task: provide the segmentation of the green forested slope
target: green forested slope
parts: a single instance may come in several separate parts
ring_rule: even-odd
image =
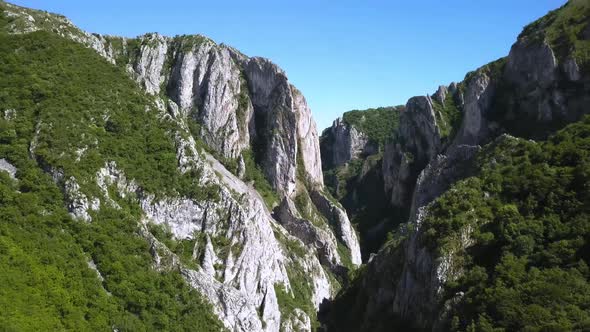
[[[140,209],[134,201],[118,200],[121,210],[104,206],[94,214],[91,224],[72,220],[66,211],[63,194],[46,171],[61,170],[67,176],[75,176],[84,192],[98,191],[93,181],[95,173],[107,161],[114,160],[121,169],[149,192],[176,195],[214,195],[213,188],[197,188],[188,175],[182,176],[178,171],[171,125],[158,117],[152,100],[145,96],[123,70],[112,66],[94,52],[80,45],[46,32],[11,35],[0,32],[0,158],[4,158],[17,167],[17,180],[11,180],[5,172],[0,173],[0,328],[9,331],[40,331],[61,330],[84,331],[109,331],[115,328],[121,331],[181,330],[216,331],[222,328],[209,307],[197,292],[190,289],[177,271],[160,272],[153,268],[147,241],[139,235]],[[92,259],[104,277],[103,282],[88,264]],[[0,16],[0,23],[5,24],[8,18]],[[38,145],[30,146],[35,139]]]
[[[583,330],[590,328],[590,180],[590,117],[586,117],[583,121],[570,125],[545,142],[537,143],[531,141],[512,139],[501,139],[487,147],[478,160],[480,174],[458,183],[435,201],[422,227],[424,243],[433,251],[442,254],[455,250],[466,228],[473,228],[475,243],[456,255],[466,272],[460,279],[446,284],[447,300],[460,292],[465,293],[451,312],[453,330],[504,331],[560,331]]]

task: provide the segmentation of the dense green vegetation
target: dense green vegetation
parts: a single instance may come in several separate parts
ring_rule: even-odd
[[[583,121],[569,126],[543,143],[513,139],[503,139],[487,148],[479,160],[480,175],[460,182],[435,201],[422,227],[425,244],[439,254],[456,255],[455,264],[464,267],[467,271],[461,278],[446,285],[448,299],[460,292],[464,292],[457,306],[452,308],[450,329],[460,331],[513,331],[525,329],[529,331],[560,331],[583,330],[590,328],[590,250],[590,117],[586,117]],[[470,226],[473,230],[474,245],[462,250],[461,237]]]
[[[19,182],[11,180],[4,171],[0,173],[0,304],[4,308],[0,312],[0,326],[7,331],[60,330],[97,330],[107,328],[126,314],[117,302],[104,291],[96,273],[88,268],[87,261],[90,259],[71,233],[62,231],[71,227],[72,222],[63,206],[62,194],[45,175],[36,169],[19,164]]]
[[[202,329],[215,331],[222,328],[196,290],[190,290],[178,273],[161,273],[153,269],[147,242],[138,235],[139,210],[137,205],[119,201],[122,210],[106,209],[95,215],[95,221],[90,224],[72,220],[64,207],[63,195],[48,175],[38,168],[35,162],[27,158],[24,150],[21,158],[12,150],[13,161],[18,167],[18,180],[11,180],[5,172],[0,172],[0,263],[0,299],[3,309],[0,313],[0,325],[8,331],[39,330],[107,330],[114,326],[121,331]],[[87,265],[90,260],[96,263],[104,281]]]
[[[347,124],[353,126],[368,136],[370,140],[382,146],[388,138],[390,138],[393,133],[396,129],[399,123],[400,110],[403,110],[404,106],[396,106],[394,107],[383,107],[364,110],[353,110],[343,114],[343,121]]]
[[[44,166],[50,166],[78,179],[85,190],[92,190],[83,180],[91,180],[98,169],[108,160],[114,160],[129,178],[137,180],[146,191],[171,195],[185,195],[197,198],[214,198],[217,189],[196,190],[195,178],[198,174],[180,174],[177,169],[175,146],[170,134],[173,127],[171,122],[157,117],[155,106],[120,69],[109,64],[94,52],[75,43],[45,32],[37,32],[23,35],[0,35],[0,70],[2,77],[0,97],[0,105],[5,109],[15,109],[17,114],[15,121],[4,122],[3,126],[15,131],[17,144],[29,144],[36,130],[38,144],[35,150],[35,158]],[[146,112],[153,113],[146,117]]]
[[[1,264],[0,301],[3,309],[0,313],[0,326],[8,331],[39,330],[110,330],[114,327],[121,331],[168,330],[220,330],[221,326],[199,294],[188,286],[176,271],[162,272],[153,269],[147,241],[139,235],[140,209],[135,201],[118,199],[121,209],[113,209],[103,204],[100,211],[92,213],[93,223],[73,221],[66,212],[63,195],[46,171],[59,168],[68,176],[75,176],[86,194],[101,195],[94,182],[94,174],[109,160],[114,160],[129,178],[133,178],[145,191],[214,199],[215,188],[198,188],[192,174],[181,175],[178,171],[171,122],[159,118],[151,100],[143,94],[121,69],[112,66],[94,52],[80,45],[47,32],[11,35],[0,32],[0,116],[13,109],[14,119],[0,118],[0,158],[5,158],[18,168],[17,181],[10,180],[4,172],[0,172],[0,256]],[[104,281],[86,263],[91,260],[96,264]],[[9,20],[2,14],[0,24],[3,28]]]

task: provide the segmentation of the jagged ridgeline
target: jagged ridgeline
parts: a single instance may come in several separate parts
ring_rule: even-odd
[[[64,17],[0,2],[0,219],[0,302],[0,327],[9,330],[84,330],[309,331],[318,326],[316,313],[321,303],[334,295],[361,261],[357,235],[341,205],[324,190],[317,129],[303,95],[289,82],[284,72],[267,59],[247,57],[231,47],[217,44],[202,35],[167,37],[155,34],[126,38],[84,33]]]
[[[590,1],[571,0],[567,4],[525,27],[507,56],[466,75],[463,82],[440,88],[433,96],[412,97],[399,116],[399,127],[385,144],[381,160],[384,198],[392,210],[402,212],[397,220],[399,225],[376,255],[356,273],[356,277],[320,315],[330,331],[583,331],[590,329],[590,118],[590,13]],[[346,161],[348,167],[356,162],[366,165],[369,159],[361,154]],[[351,189],[359,191],[363,184],[362,177]]]

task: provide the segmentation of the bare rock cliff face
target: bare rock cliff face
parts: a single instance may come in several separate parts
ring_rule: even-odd
[[[522,34],[512,47],[504,71],[504,89],[511,91],[507,102],[503,106],[509,110],[507,116],[512,118],[516,121],[531,121],[548,126],[576,121],[582,115],[587,113],[587,106],[590,102],[587,85],[589,78],[587,73],[583,73],[579,67],[573,54],[562,55],[558,58],[556,53],[546,41],[539,43]],[[535,131],[534,135],[542,136]]]
[[[322,144],[324,168],[332,168],[344,165],[354,159],[358,158],[364,154],[371,154],[377,151],[378,147],[371,143],[367,135],[353,126],[346,124],[342,118],[338,118],[333,122],[332,126],[326,129],[322,135],[323,139]]]
[[[392,205],[397,206],[407,205],[411,198],[414,183],[419,171],[435,156],[441,146],[440,131],[431,97],[413,97],[407,103],[405,111],[401,113],[399,129],[396,140],[386,145],[383,160],[383,174],[386,192],[390,192]]]

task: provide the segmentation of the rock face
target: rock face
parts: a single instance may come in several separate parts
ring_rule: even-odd
[[[15,179],[16,171],[17,173],[17,168],[3,158],[1,158],[0,161],[0,171],[3,171],[7,173],[13,179]]]
[[[489,112],[491,107],[492,98],[494,94],[494,87],[490,78],[485,72],[479,72],[475,74],[474,78],[467,83],[466,92],[463,98],[464,102],[463,107],[463,120],[458,134],[454,141],[454,145],[465,144],[473,145],[478,144],[486,139],[490,134]]]
[[[299,153],[298,158],[302,158],[302,164],[304,168],[307,181],[311,183],[313,187],[323,187],[323,179],[321,155],[320,150],[318,133],[316,124],[312,117],[311,111],[305,99],[299,90],[292,86],[291,88],[294,98],[294,108],[297,115],[297,128],[299,140]]]
[[[322,214],[328,218],[329,223],[333,225],[337,235],[349,250],[351,255],[351,261],[353,265],[357,266],[361,264],[360,246],[357,237],[356,233],[349,220],[343,208],[338,204],[329,199],[326,195],[318,191],[313,191],[311,194],[311,198],[314,203]]]
[[[399,130],[397,135],[397,139],[386,145],[384,150],[383,165],[383,175],[386,192],[390,192],[392,205],[397,206],[407,205],[410,201],[414,183],[419,171],[436,155],[441,146],[441,139],[440,130],[431,97],[413,97],[407,103],[405,111],[401,113]]]
[[[253,146],[264,171],[274,189],[282,196],[289,196],[295,191],[297,159],[301,158],[305,174],[310,182],[321,187],[323,183],[317,129],[303,95],[291,84],[283,71],[267,59],[255,57],[250,59],[228,46],[218,45],[203,36],[188,36],[172,38],[150,34],[138,38],[140,45],[137,57],[128,65],[137,81],[151,94],[165,94],[178,106],[179,112],[188,118],[197,121],[200,127],[199,135],[210,147],[226,159],[239,159],[242,151]]]
[[[285,198],[277,209],[276,213],[276,217],[280,222],[283,227],[296,237],[300,239],[306,246],[314,247],[318,252],[320,256],[320,261],[325,265],[333,269],[341,264],[341,259],[338,253],[336,239],[332,233],[325,229],[319,227],[309,220],[302,218],[294,204],[290,199]]]
[[[361,132],[356,128],[345,123],[342,118],[338,118],[333,122],[332,126],[325,130],[322,136],[323,163],[325,168],[332,168],[344,165],[350,161],[358,158],[362,155],[369,155],[377,152],[378,148],[375,143],[371,142],[365,133]]]
[[[289,320],[284,321],[280,329],[285,332],[310,332],[312,331],[311,327],[311,323],[309,318],[304,312],[300,310],[296,310],[288,319]]]
[[[586,107],[590,101],[584,82],[588,82],[588,76],[582,73],[573,55],[567,55],[561,59],[557,58],[551,46],[545,41],[538,43],[525,35],[521,35],[516,43],[512,47],[504,71],[505,84],[510,88],[510,98],[514,101],[506,106],[510,111],[509,115],[516,120],[533,121],[542,124],[569,123],[578,119],[587,112]]]
[[[163,74],[163,69],[166,58],[169,43],[167,39],[158,34],[150,34],[143,37],[138,56],[135,63],[132,68],[136,75],[136,79],[143,87],[148,94],[159,94],[165,78]]]
[[[289,196],[294,193],[296,181],[296,166],[298,144],[297,125],[297,116],[294,111],[293,96],[286,76],[283,71],[266,59],[260,58],[253,58],[248,61],[245,70],[255,111],[256,134],[256,140],[260,143],[262,152],[262,167],[272,186],[283,196]]]

